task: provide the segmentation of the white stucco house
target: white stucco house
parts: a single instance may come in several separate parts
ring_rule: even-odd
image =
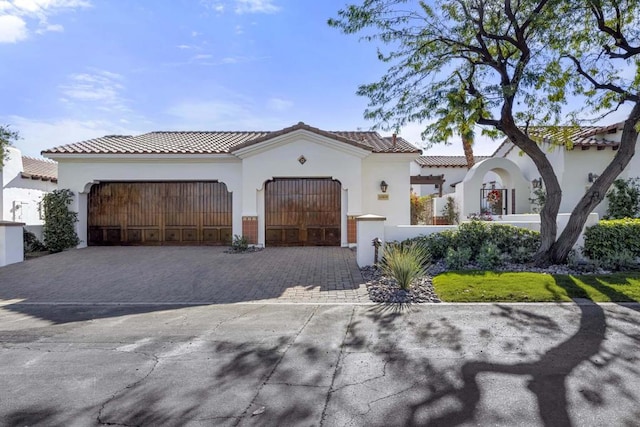
[[[49,149],[42,155],[58,162],[58,187],[71,189],[76,195],[73,208],[78,214],[77,231],[83,245],[172,244],[229,244],[233,235],[245,236],[250,243],[262,246],[281,245],[329,245],[350,246],[356,244],[356,217],[370,213],[385,216],[387,224],[409,224],[410,164],[421,154],[421,150],[399,137],[383,137],[375,132],[345,131],[326,131],[301,123],[278,131],[253,132],[152,132],[135,136],[108,136]]]
[[[607,126],[563,127],[553,128],[534,128],[529,132],[541,139],[541,146],[552,165],[562,189],[562,200],[559,212],[570,213],[584,193],[612,160],[615,155],[620,143],[622,133],[623,123],[618,123]],[[492,157],[505,159],[515,163],[525,179],[530,185],[530,189],[542,185],[539,172],[529,157],[525,155],[511,142],[507,140],[500,145]],[[640,177],[640,157],[637,153],[618,177],[622,179]],[[608,204],[606,199],[593,210],[601,217],[606,213]]]
[[[52,161],[23,156],[18,148],[8,147],[9,157],[0,171],[0,182],[2,182],[2,194],[0,198],[0,211],[2,215],[1,220],[25,223],[29,226],[39,226],[43,224],[41,205],[42,198],[45,194],[57,189],[57,163]]]

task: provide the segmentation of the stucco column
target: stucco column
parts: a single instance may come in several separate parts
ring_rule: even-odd
[[[88,241],[88,237],[87,233],[88,227],[88,192],[78,192],[74,198],[74,200],[70,209],[78,213],[78,221],[76,224],[76,231],[78,236],[80,240],[80,244],[76,248],[82,248],[87,247]]]
[[[357,225],[357,264],[361,267],[373,265],[375,260],[375,249],[372,243],[374,238],[379,238],[383,243],[385,239],[384,232],[384,228],[386,217],[370,214],[369,214],[356,217]]]
[[[23,255],[23,229],[24,223],[4,221],[0,220],[0,267],[14,263],[21,262],[24,260]]]

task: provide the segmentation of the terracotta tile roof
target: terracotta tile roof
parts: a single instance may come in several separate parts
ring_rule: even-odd
[[[466,158],[463,156],[420,156],[416,161],[420,166],[425,167],[466,167],[467,165]],[[475,161],[476,163],[489,158],[491,156],[474,156]]]
[[[21,175],[23,178],[40,179],[40,180],[57,182],[58,168],[57,162],[43,159],[39,159],[25,156],[22,156],[23,170]]]
[[[568,145],[572,147],[581,147],[586,148],[595,147],[604,148],[608,147],[615,148],[619,147],[619,141],[615,141],[607,138],[608,133],[615,133],[619,130],[622,130],[623,122],[605,126],[556,126],[552,127],[548,126],[532,127],[528,130],[530,136],[542,139],[542,142]],[[496,150],[493,155],[498,155],[505,156],[516,146],[507,138]]]
[[[420,153],[419,149],[398,136],[394,147],[392,138],[381,137],[377,132],[346,132],[342,131],[330,132],[311,127],[303,123],[298,124],[278,131],[221,132],[217,131],[174,131],[152,132],[136,136],[126,136],[112,135],[57,147],[44,151],[43,154],[220,154],[229,153],[299,129],[303,129],[358,147],[380,153]]]

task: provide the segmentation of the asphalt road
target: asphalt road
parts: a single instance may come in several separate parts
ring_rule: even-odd
[[[0,303],[0,426],[180,425],[207,426],[211,425],[394,426],[417,425],[640,426],[640,305],[550,304],[425,305],[408,307],[364,305],[242,304],[192,306],[147,306],[15,304],[6,300]]]

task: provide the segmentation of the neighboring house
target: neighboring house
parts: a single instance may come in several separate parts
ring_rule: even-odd
[[[82,245],[171,244],[228,244],[233,235],[244,235],[252,245],[354,245],[356,241],[356,217],[371,213],[384,216],[388,225],[408,224],[410,219],[410,165],[422,152],[400,137],[381,137],[377,132],[343,131],[326,131],[299,123],[294,126],[273,132],[155,132],[135,136],[108,136],[50,149],[43,152],[46,157],[58,161],[60,188],[70,188],[76,195],[74,208],[79,218],[77,229]]]
[[[2,184],[2,197],[0,197],[0,211],[2,215],[1,219],[7,221],[21,222],[31,226],[38,226],[43,224],[41,204],[42,198],[45,194],[57,189],[57,163],[53,161],[22,156],[20,151],[11,146],[8,150],[9,157],[0,171],[0,180]]]
[[[608,126],[566,127],[547,128],[541,127],[530,129],[529,133],[541,139],[541,145],[553,167],[562,189],[562,200],[559,212],[570,213],[585,192],[611,161],[615,155],[620,143],[623,123],[618,123]],[[540,175],[530,158],[522,153],[513,143],[507,140],[496,150],[492,157],[509,159],[517,165],[527,181],[531,182],[531,188],[541,185]],[[625,169],[618,177],[624,179],[640,176],[640,157],[636,154]],[[601,217],[606,213],[608,204],[606,199],[593,210]]]
[[[427,156],[419,156],[411,165],[412,187],[413,192],[419,196],[434,195],[441,196],[455,192],[455,185],[463,180],[468,170],[465,156]],[[474,156],[476,164],[477,163],[490,157],[487,156]],[[433,181],[427,184],[419,184],[425,181]],[[421,179],[431,177],[425,180]]]

